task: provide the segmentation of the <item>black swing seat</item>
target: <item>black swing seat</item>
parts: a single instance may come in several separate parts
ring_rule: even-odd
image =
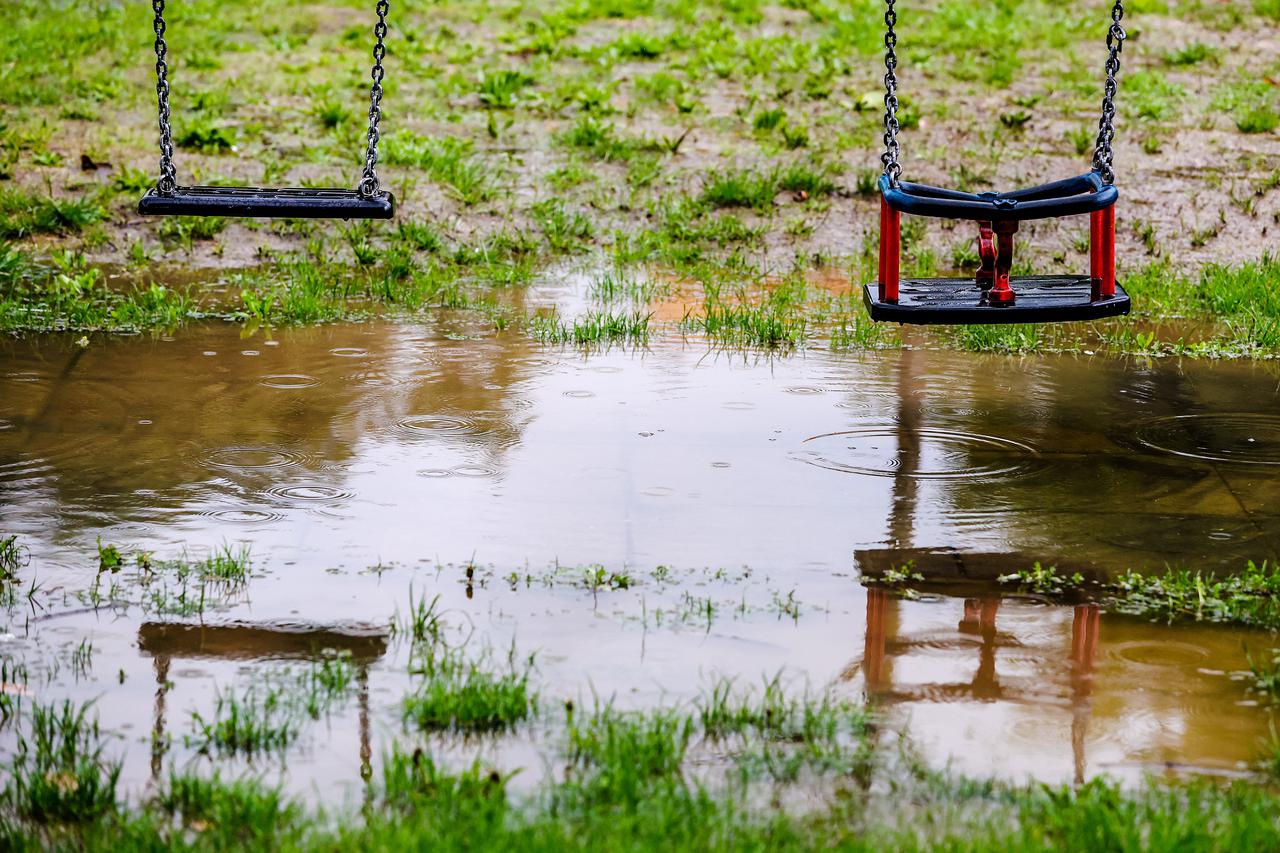
[[[891,208],[906,214],[942,218],[995,221],[1020,221],[1061,217],[1090,213],[1115,205],[1119,191],[1112,185],[1105,184],[1097,172],[1010,192],[970,193],[901,181],[895,188],[885,175],[880,178],[880,189],[885,200]]]
[[[877,283],[864,288],[864,299],[873,320],[925,325],[1030,323],[1091,320],[1129,314],[1130,298],[1118,283],[1112,296],[1099,296],[1096,279],[1081,275],[1012,276],[1009,283],[1016,293],[1015,302],[995,305],[987,299],[988,290],[973,278],[901,278],[897,302],[881,301]],[[885,203],[895,211],[911,215],[993,223],[1045,219],[1093,213],[1115,205],[1119,191],[1094,172],[1079,176],[1010,192],[970,193],[902,181],[896,187],[884,176],[879,181]]]
[[[864,301],[873,320],[926,325],[1036,323],[1091,320],[1127,315],[1130,311],[1130,298],[1117,282],[1113,297],[1095,298],[1093,280],[1088,276],[1072,275],[1015,276],[1010,281],[1017,293],[1016,303],[1004,306],[993,306],[988,303],[985,292],[970,278],[902,278],[899,285],[899,299],[895,304],[879,300],[878,284],[865,285]]]
[[[224,216],[233,217],[364,219],[392,219],[395,208],[394,196],[386,192],[367,198],[354,189],[265,188],[208,186],[180,186],[171,194],[160,194],[154,189],[148,191],[139,203],[139,214],[147,215]]]

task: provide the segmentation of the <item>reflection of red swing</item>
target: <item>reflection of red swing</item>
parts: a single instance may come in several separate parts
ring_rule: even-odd
[[[902,181],[899,160],[895,0],[886,0],[886,95],[884,173],[881,178],[880,247],[878,282],[865,288],[864,297],[873,319],[918,324],[1045,322],[1094,319],[1130,313],[1130,300],[1115,278],[1115,190],[1112,149],[1119,57],[1127,34],[1121,25],[1124,12],[1122,0],[1115,0],[1107,42],[1109,50],[1104,97],[1092,172],[1085,175],[1012,192],[970,193]],[[974,278],[900,278],[901,214],[976,221],[981,266]],[[1086,214],[1090,216],[1091,263],[1089,276],[1070,275],[1011,277],[1015,234],[1021,221]]]
[[[1090,714],[1095,662],[1099,644],[1100,608],[1095,604],[1083,604],[1074,608],[1070,660],[1070,699],[1072,715],[1071,734],[1075,782],[1084,782],[1086,766],[1085,742]],[[868,692],[909,700],[918,698],[906,692],[894,690],[890,661],[893,656],[912,647],[911,642],[898,637],[898,599],[885,589],[868,588],[864,645],[861,667]],[[963,616],[958,628],[960,632],[980,637],[979,664],[971,681],[957,684],[933,684],[928,695],[935,696],[941,691],[953,699],[962,696],[978,701],[1018,698],[1006,696],[1000,685],[996,665],[999,635],[995,627],[1000,599],[994,596],[965,600]]]

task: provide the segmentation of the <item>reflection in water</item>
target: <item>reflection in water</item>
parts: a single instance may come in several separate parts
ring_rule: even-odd
[[[1146,771],[1192,766],[1226,772],[1239,771],[1255,758],[1257,745],[1268,736],[1268,715],[1243,703],[1244,691],[1226,672],[1205,669],[1210,665],[1244,666],[1240,633],[1211,627],[1159,626],[1122,617],[1105,617],[1095,605],[1056,608],[990,597],[945,600],[932,604],[906,602],[885,589],[868,589],[863,654],[843,671],[845,681],[861,673],[867,694],[901,717],[916,722],[912,732],[956,759],[965,771],[1053,776],[1069,750],[1071,778],[1081,783],[1095,766],[1111,771],[1134,767]],[[966,726],[985,725],[984,748],[975,752]],[[1142,656],[1125,655],[1135,633],[1144,637]],[[1161,653],[1169,646],[1190,648],[1195,655]],[[957,613],[960,619],[948,625],[942,612]],[[1266,643],[1270,638],[1258,633],[1243,638]],[[1090,751],[1102,753],[1101,761],[1089,762]],[[939,725],[917,725],[922,719]]]
[[[105,723],[123,729],[151,714],[171,730],[219,686],[252,677],[256,660],[290,658],[344,638],[294,640],[280,625],[385,624],[409,594],[437,596],[497,646],[536,650],[547,689],[570,696],[587,683],[602,694],[656,702],[697,690],[710,670],[750,679],[788,667],[814,682],[862,679],[933,757],[954,757],[972,771],[1060,778],[1185,764],[1228,770],[1251,757],[1267,723],[1229,676],[1246,665],[1242,643],[1265,649],[1273,639],[1245,632],[1174,629],[993,596],[992,579],[1038,562],[1095,575],[1174,564],[1222,570],[1275,556],[1280,535],[1280,477],[1270,425],[1280,402],[1275,366],[979,356],[919,350],[769,359],[658,342],[647,352],[582,353],[538,348],[517,334],[466,339],[468,330],[387,324],[291,330],[244,340],[228,325],[195,328],[177,338],[115,338],[76,348],[65,337],[0,342],[0,531],[20,534],[58,611],[30,630],[12,613],[4,626],[28,656],[90,635],[101,666],[128,677],[61,689],[106,693]],[[246,540],[256,556],[247,599],[204,618],[233,629],[152,623],[134,607],[107,619],[72,612],[95,577],[97,539],[166,556]],[[375,646],[363,653],[360,715],[330,724],[360,732],[363,770],[381,719],[398,720],[405,662]],[[503,577],[595,563],[632,572],[637,587],[590,595],[575,587],[503,582]],[[910,602],[860,587],[855,577],[910,563],[940,594]],[[694,629],[674,615],[727,576],[717,616]],[[351,773],[346,760],[320,749],[289,762],[327,780]],[[700,573],[690,589],[648,581],[655,566]],[[800,617],[780,620],[770,601],[801,601]],[[866,648],[855,660],[845,638],[863,635]],[[668,621],[658,630],[648,618],[660,605]]]
[[[226,624],[214,625],[146,622],[138,630],[138,648],[153,659],[156,685],[151,744],[151,780],[154,785],[159,781],[170,739],[166,730],[166,699],[172,687],[170,669],[173,659],[251,660],[310,660],[327,653],[347,654],[356,667],[358,706],[359,756],[360,778],[367,780],[371,777],[372,746],[370,738],[369,667],[387,652],[387,637],[385,631],[373,628],[327,626]]]

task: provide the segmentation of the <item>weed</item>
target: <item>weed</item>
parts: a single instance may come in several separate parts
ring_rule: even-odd
[[[1004,584],[1016,584],[1019,589],[1043,595],[1061,595],[1070,590],[1079,589],[1084,582],[1084,577],[1078,573],[1067,575],[1059,574],[1055,566],[1046,567],[1037,561],[1028,569],[1023,569],[1014,573],[1000,576],[997,581]]]
[[[247,754],[282,751],[296,739],[299,729],[297,715],[288,703],[286,692],[279,687],[259,684],[242,691],[232,690],[217,693],[214,716],[206,718],[196,710],[191,715],[193,733],[188,739],[190,744],[200,752],[219,755]]]
[[[77,705],[69,701],[56,706],[32,703],[29,736],[19,738],[13,761],[8,795],[10,800],[24,817],[39,823],[80,823],[96,820],[116,808],[116,790],[122,763],[104,758],[105,745],[96,719],[89,720],[91,704]]]
[[[1171,569],[1160,575],[1145,575],[1129,572],[1110,585],[1108,606],[1115,611],[1170,621],[1184,619],[1199,621],[1240,623],[1270,628],[1280,627],[1280,572],[1265,562],[1258,564],[1250,561],[1241,572],[1220,577],[1210,573]]]
[[[118,572],[122,567],[124,563],[123,557],[118,547],[112,544],[103,544],[100,535],[97,540],[98,572]]]

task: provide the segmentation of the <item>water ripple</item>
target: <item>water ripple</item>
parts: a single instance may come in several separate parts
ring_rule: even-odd
[[[1264,414],[1215,413],[1211,414],[1171,416],[1151,421],[1138,428],[1136,435],[1138,441],[1146,447],[1159,452],[1200,460],[1258,465],[1280,465],[1280,416]]]
[[[890,426],[869,426],[858,429],[815,436],[803,441],[804,448],[794,454],[795,458],[815,466],[844,473],[891,477],[902,476],[917,479],[955,479],[989,477],[1017,473],[1026,469],[1039,454],[1034,447],[1007,438],[933,428],[916,428],[906,437],[918,443],[915,449],[899,446],[899,430]],[[911,455],[916,457],[915,463],[910,462]]]

